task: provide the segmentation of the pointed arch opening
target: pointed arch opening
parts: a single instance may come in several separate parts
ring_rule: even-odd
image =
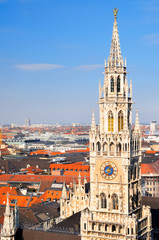
[[[111,81],[111,92],[114,92],[114,78],[112,76]]]
[[[108,225],[105,225],[105,231],[109,230],[108,229]]]
[[[112,227],[112,232],[115,232],[116,230],[116,226],[114,224]]]
[[[98,230],[101,231],[102,231],[102,224],[99,224],[98,228],[99,226]]]
[[[118,198],[117,194],[114,193],[112,196],[112,209],[117,210],[118,210]]]
[[[92,226],[92,230],[95,230],[95,223],[93,223]]]
[[[103,154],[106,155],[108,151],[108,146],[106,142],[104,142],[103,147]]]
[[[115,149],[115,145],[112,141],[109,146],[109,152],[110,156],[114,156]]]
[[[117,92],[120,92],[120,76],[118,76],[117,79]]]
[[[100,196],[101,208],[104,208],[104,210],[107,206],[106,196],[103,192]]]
[[[108,130],[109,132],[114,131],[114,117],[112,111],[109,111],[108,114]]]
[[[101,145],[100,142],[97,142],[97,150],[99,153],[101,149]]]
[[[116,148],[117,152],[117,155],[120,156],[121,156],[121,151],[122,147],[121,143],[118,143]]]
[[[94,151],[95,150],[94,143],[93,141],[92,150]]]
[[[120,110],[118,114],[118,131],[122,131],[123,129],[123,112]]]
[[[125,152],[127,152],[128,148],[127,147],[127,143],[125,143]]]

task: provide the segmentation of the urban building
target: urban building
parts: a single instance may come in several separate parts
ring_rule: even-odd
[[[158,126],[157,121],[151,121],[150,126],[150,134],[152,134],[152,135],[156,134]]]
[[[7,198],[6,207],[4,215],[4,220],[3,225],[1,231],[1,240],[13,240],[15,239],[15,235],[19,224],[19,217],[18,210],[15,204],[15,209],[10,209],[9,200],[9,196],[7,193]]]
[[[143,194],[144,196],[148,196],[159,197],[159,161],[154,161],[156,162],[148,163],[142,163],[141,166],[142,184]]]
[[[107,63],[105,60],[104,82],[104,86],[99,85],[99,108],[100,124],[98,129],[96,128],[94,112],[93,114],[90,135],[90,189],[89,202],[88,206],[81,210],[80,227],[81,240],[114,239],[142,239],[151,240],[151,218],[150,207],[146,206],[142,206],[141,193],[141,135],[139,121],[137,111],[135,126],[133,132],[131,126],[132,104],[132,83],[128,87],[126,63],[121,55],[117,23],[117,16],[118,10],[114,8],[114,22],[110,54]],[[72,201],[71,196],[70,199],[61,198],[61,205],[65,205],[65,212],[70,211],[70,206],[69,201]],[[73,194],[76,204],[82,196],[80,192],[75,190]],[[64,219],[63,212],[61,212],[61,218]]]
[[[30,118],[26,118],[25,121],[25,126],[27,126],[27,127],[31,125],[31,123]]]

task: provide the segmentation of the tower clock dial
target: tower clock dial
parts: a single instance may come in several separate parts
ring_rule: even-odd
[[[101,173],[102,177],[108,180],[110,180],[114,179],[117,175],[117,168],[115,164],[113,162],[107,161],[108,162],[104,162],[101,166]]]

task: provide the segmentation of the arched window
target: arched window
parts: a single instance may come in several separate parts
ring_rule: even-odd
[[[125,142],[125,153],[127,150],[127,144]]]
[[[117,152],[119,152],[120,154],[121,150],[121,143],[120,143],[118,144],[117,145]]]
[[[102,229],[102,225],[100,223],[99,225],[99,231],[103,230]]]
[[[108,114],[108,130],[109,132],[114,131],[114,117],[112,111],[109,111]]]
[[[106,208],[106,197],[104,193],[102,193],[100,197],[101,201],[101,208]]]
[[[118,116],[118,131],[122,131],[123,129],[123,112],[121,111],[119,111]]]
[[[108,225],[105,225],[105,231],[107,231],[108,227]]]
[[[94,152],[95,149],[94,148],[94,141],[93,143],[93,148],[92,146]]]
[[[92,230],[95,230],[95,223],[93,223],[92,226]]]
[[[120,92],[120,77],[118,75],[117,82],[117,92]]]
[[[97,150],[98,152],[102,149],[101,148],[100,142],[97,142]]]
[[[118,198],[117,194],[113,194],[112,197],[112,207],[114,210],[118,210]]]
[[[115,145],[112,141],[109,146],[109,151],[112,153],[116,152],[115,151]]]
[[[103,152],[107,152],[108,148],[107,150],[108,147],[106,142],[104,142],[103,147]]]
[[[115,79],[111,78],[111,92],[114,92],[114,80]]]
[[[114,224],[112,227],[112,232],[115,232],[116,230],[116,228]]]

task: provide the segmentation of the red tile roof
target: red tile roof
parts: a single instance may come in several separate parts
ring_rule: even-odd
[[[17,206],[22,207],[28,207],[32,206],[37,199],[37,197],[27,196],[19,196],[9,195],[9,202],[10,206],[15,206],[15,203],[12,203],[13,200],[17,200],[16,201]],[[6,205],[7,197],[6,195],[1,195],[0,198],[0,205]]]
[[[28,168],[23,170],[23,171],[27,171],[28,174],[38,174],[44,172],[43,170],[39,168],[34,166],[32,166],[28,167]]]
[[[68,153],[85,153],[89,152],[89,148],[87,146],[87,149],[82,149],[72,150],[68,150],[64,152],[58,152],[60,151],[56,152],[53,152],[49,150],[39,150],[31,152],[30,155],[48,155],[52,156],[61,155]]]
[[[77,163],[65,164],[53,164],[55,163],[50,164],[49,169],[52,170],[62,170],[62,169],[66,171],[74,171],[78,172],[80,171],[85,172],[89,172],[90,168],[90,166],[88,165],[81,165],[84,164],[83,162],[79,163],[78,161]]]
[[[10,180],[14,175],[10,174],[3,174],[1,175],[0,176],[0,182],[6,182]]]
[[[146,153],[149,154],[154,154],[158,151],[147,150]]]
[[[40,196],[34,204],[36,204],[47,201],[59,200],[61,196],[62,192],[63,191],[50,190],[46,190],[48,191],[44,191],[46,192]],[[69,193],[68,194],[69,196]]]
[[[142,163],[141,166],[141,172],[142,176],[144,174],[159,174],[159,161],[157,161],[152,163],[146,164]]]
[[[11,187],[3,186],[5,187],[1,187],[0,190],[0,197],[2,195],[6,195],[7,193],[11,195],[18,195],[19,194],[19,190],[15,187]]]

